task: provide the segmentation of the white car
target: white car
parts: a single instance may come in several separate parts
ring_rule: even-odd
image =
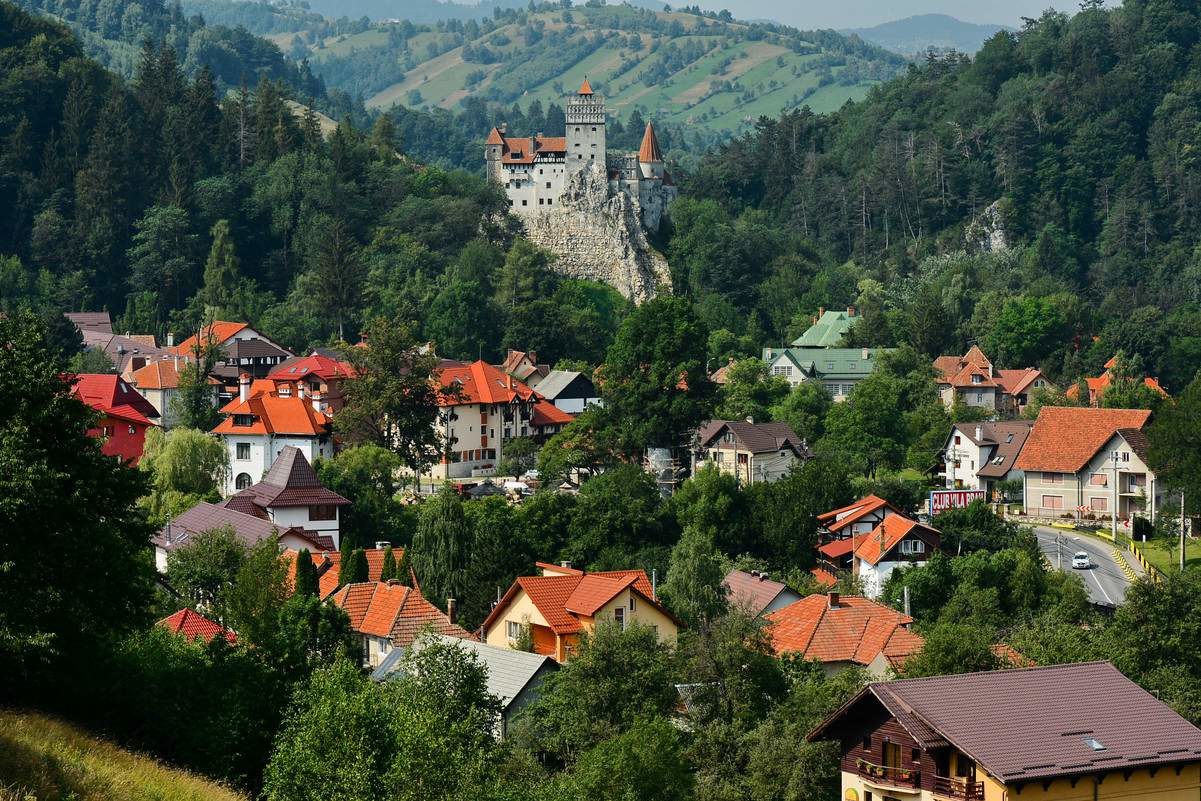
[[[1072,569],[1088,569],[1092,567],[1090,558],[1087,552],[1081,551],[1075,553],[1072,558]]]

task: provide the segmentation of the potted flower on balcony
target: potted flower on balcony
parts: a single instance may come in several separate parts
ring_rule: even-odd
[[[912,777],[912,773],[910,769],[901,768],[898,772],[898,776],[900,780],[905,781],[910,781]]]

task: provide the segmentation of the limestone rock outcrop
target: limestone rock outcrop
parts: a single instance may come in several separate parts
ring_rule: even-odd
[[[651,246],[642,225],[642,211],[637,200],[622,192],[611,192],[605,170],[594,165],[569,177],[557,206],[524,217],[523,221],[529,240],[556,255],[553,270],[565,276],[609,284],[637,304],[654,296],[659,286],[670,287],[671,280],[666,259]]]

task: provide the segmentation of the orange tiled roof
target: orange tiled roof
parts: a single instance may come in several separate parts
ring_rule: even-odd
[[[652,123],[648,121],[640,147],[638,157],[639,163],[663,162],[663,157],[653,127]]]
[[[851,552],[855,540],[851,538],[834,540],[819,547],[817,551],[830,558],[837,558],[845,555]]]
[[[469,404],[498,404],[512,402],[515,398],[523,401],[540,398],[536,392],[520,381],[481,360],[465,366],[450,367],[439,370],[439,379],[442,387],[457,390],[457,397],[444,397],[438,402],[443,406],[453,406]]]
[[[337,550],[314,556],[314,561],[321,560],[329,563],[329,567],[320,575],[319,580],[320,597],[324,599],[337,589],[340,572],[340,562],[341,554]],[[377,548],[371,548],[364,551],[367,560],[368,570],[367,581],[376,582],[381,579],[385,550]],[[396,545],[393,549],[394,558],[398,564],[403,560],[404,548]]]
[[[567,151],[566,137],[557,137],[536,136],[532,137],[508,137],[504,139],[504,150],[502,158],[503,163],[518,164],[524,164],[533,163],[536,159],[544,154],[555,154],[560,156]]]
[[[1070,473],[1078,472],[1119,429],[1127,428],[1142,429],[1149,420],[1151,412],[1147,410],[1043,406],[1040,411],[1030,435],[1015,464],[1015,469]]]
[[[589,82],[586,77],[585,78],[578,93],[580,95],[593,95],[593,90]]]
[[[214,321],[211,325],[202,330],[201,334],[214,345],[221,345],[249,326],[247,323],[220,321]],[[197,342],[197,335],[192,335],[172,348],[166,349],[170,352],[182,355],[191,352]]]
[[[892,609],[860,596],[841,596],[835,609],[830,608],[830,595],[814,594],[767,615],[768,630],[777,654],[796,652],[805,658],[825,662],[852,662],[863,665],[869,664],[881,653],[891,658],[899,658],[920,648],[921,638],[907,629],[914,619]]]
[[[856,557],[874,565],[894,548],[903,539],[911,533],[924,534],[926,539],[932,540],[931,545],[937,545],[939,534],[936,530],[899,514],[887,515],[869,534],[859,539],[855,553]]]
[[[357,583],[344,586],[332,595],[331,602],[345,611],[349,617],[351,627],[357,631],[360,629],[369,607],[376,588],[376,583]]]
[[[532,425],[539,426],[570,423],[574,420],[575,416],[560,409],[549,401],[539,401],[534,405],[531,421]]]
[[[133,372],[132,377],[133,382],[140,390],[151,389],[174,389],[179,387],[179,375],[173,360],[159,360],[150,362],[141,368]]]
[[[213,637],[223,635],[229,643],[235,643],[237,638],[234,633],[222,627],[217,623],[190,609],[185,608],[159,621],[157,625],[173,633],[182,635],[189,640],[200,639],[207,644]]]
[[[486,145],[504,145],[504,138],[497,127],[493,127],[490,132],[485,142]]]
[[[819,586],[828,587],[834,587],[837,583],[837,578],[830,572],[820,567],[816,567],[809,570],[817,581]]]
[[[435,606],[428,601],[416,590],[398,583],[373,581],[348,585],[333,595],[332,602],[347,611],[353,629],[361,634],[389,638],[398,648],[410,645],[419,633],[428,626],[432,627],[437,633],[469,639],[471,634],[453,622]]]
[[[874,495],[869,495],[847,506],[818,515],[817,519],[829,531],[837,531],[855,522],[866,515],[882,508],[886,507],[895,513],[899,511],[884,499]],[[842,518],[838,516],[846,514]]]
[[[1007,395],[1018,395],[1025,391],[1038,378],[1042,375],[1041,370],[1034,368],[998,370],[996,374],[997,383]]]
[[[654,592],[644,570],[604,571],[589,573],[547,564],[542,569],[556,571],[547,575],[518,577],[499,604],[495,606],[483,625],[485,630],[499,617],[520,591],[524,592],[550,626],[559,634],[573,634],[584,630],[579,618],[592,617],[598,610],[628,586],[674,620],[673,616],[654,599]]]
[[[326,414],[316,410],[308,399],[302,399],[295,395],[282,397],[274,393],[264,393],[250,397],[245,401],[230,402],[221,411],[228,416],[211,431],[215,434],[285,434],[309,436],[321,436],[330,434],[330,417]],[[235,425],[234,415],[251,415],[255,418],[250,426]]]
[[[399,584],[377,583],[368,586],[374,587],[374,592],[359,629],[362,633],[380,637],[390,637],[393,625],[399,612],[412,588]]]

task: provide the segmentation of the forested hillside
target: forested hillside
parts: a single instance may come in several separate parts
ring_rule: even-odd
[[[1201,91],[1201,26],[1193,3],[1131,0],[1113,10],[1092,2],[1072,18],[1051,12],[1017,32],[996,34],[973,60],[959,55],[930,59],[832,116],[793,110],[712,153],[685,183],[685,198],[673,210],[676,229],[669,254],[678,289],[694,296],[712,325],[778,342],[797,329],[817,306],[855,305],[866,314],[854,337],[868,345],[910,342],[927,355],[961,351],[973,339],[1005,367],[1040,365],[1057,379],[1098,374],[1102,363],[1120,349],[1137,357],[1174,392],[1183,389],[1201,363],[1201,195],[1201,164],[1197,161]],[[999,228],[1008,247],[984,253],[991,227]]]
[[[902,63],[898,56],[829,31],[801,32],[780,26],[734,22],[727,13],[717,16],[688,12],[654,12],[625,5],[566,7],[558,3],[542,3],[536,11],[521,9],[497,10],[492,20],[452,21],[431,26],[405,22],[381,24],[352,35],[324,36],[320,30],[279,34],[272,38],[294,57],[308,56],[316,73],[329,85],[366,98],[368,107],[386,109],[398,103],[411,107],[457,109],[469,97],[505,104],[559,103],[587,77],[595,89],[605,96],[610,110],[624,120],[635,108],[659,122],[690,125],[713,133],[740,130],[759,116],[806,104],[819,111],[838,109],[847,99],[862,97],[868,87],[897,73]]]
[[[205,313],[249,322],[297,351],[342,333],[352,338],[361,322],[376,315],[410,320],[448,356],[493,357],[509,344],[545,350],[547,357],[600,359],[626,303],[607,287],[561,279],[545,270],[545,257],[515,236],[501,210],[508,207],[500,191],[475,175],[423,167],[398,156],[395,129],[382,117],[370,135],[345,122],[325,140],[315,115],[294,115],[281,85],[269,80],[219,101],[212,73],[203,69],[188,80],[170,47],[144,49],[137,76],[128,84],[84,56],[82,47],[65,28],[0,2],[0,221],[0,311],[32,306],[49,312],[109,308],[120,329],[159,334],[194,330]]]

